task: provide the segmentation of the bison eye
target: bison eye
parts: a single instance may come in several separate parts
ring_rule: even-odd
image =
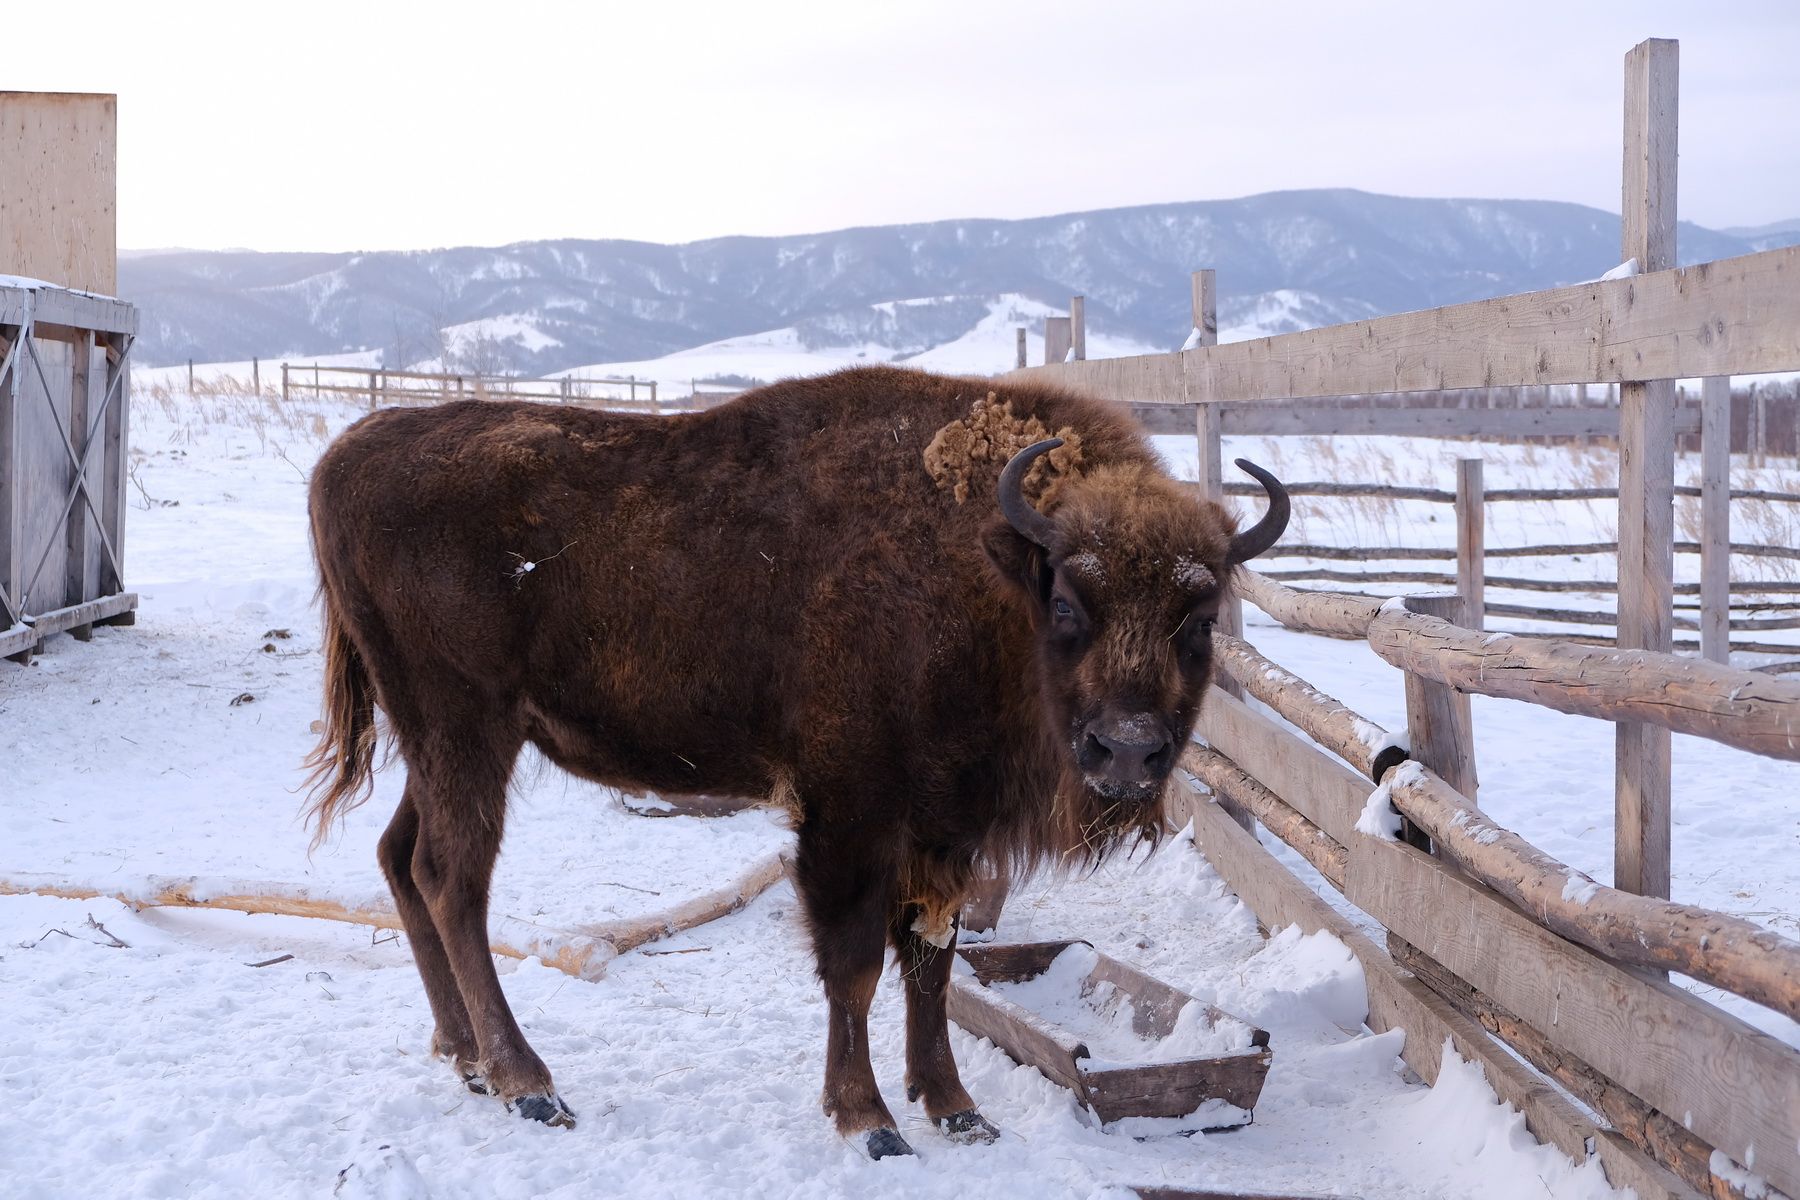
[[[1073,616],[1073,609],[1066,600],[1060,597],[1056,597],[1053,602],[1053,609],[1056,616],[1066,618]]]

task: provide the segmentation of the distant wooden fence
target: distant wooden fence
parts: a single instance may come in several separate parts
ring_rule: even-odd
[[[1297,402],[1349,395],[1600,384],[1618,386],[1619,408],[1575,435],[1618,438],[1617,649],[1481,632],[1481,522],[1469,520],[1456,594],[1398,603],[1371,596],[1301,592],[1244,569],[1236,592],[1290,629],[1365,641],[1402,672],[1410,748],[1241,641],[1241,615],[1228,607],[1216,626],[1220,676],[1183,764],[1213,795],[1191,805],[1198,845],[1265,926],[1330,930],[1360,959],[1368,983],[1370,1027],[1405,1030],[1403,1057],[1427,1082],[1436,1078],[1445,1044],[1482,1065],[1496,1093],[1523,1112],[1529,1129],[1579,1162],[1597,1155],[1610,1181],[1646,1197],[1745,1196],[1735,1162],[1800,1197],[1800,1052],[1660,977],[1672,970],[1800,1020],[1800,943],[1737,917],[1669,901],[1670,737],[1675,730],[1774,758],[1800,762],[1800,684],[1672,654],[1675,461],[1678,378],[1707,381],[1698,417],[1703,463],[1702,593],[1716,622],[1731,548],[1725,528],[1729,376],[1800,370],[1800,246],[1675,270],[1676,43],[1652,39],[1626,56],[1623,254],[1641,267],[1638,275],[1218,346],[1211,271],[1194,274],[1194,335],[1182,352],[1093,361],[1078,355],[1019,372],[1137,406],[1179,407],[1199,441],[1199,489],[1225,495],[1219,438],[1239,421],[1283,421],[1290,432],[1378,432],[1390,413],[1435,422],[1439,436],[1482,436],[1520,419],[1519,410],[1333,410]],[[1505,696],[1616,724],[1613,888],[1540,852],[1481,812],[1468,693]],[[1274,856],[1244,826],[1258,820],[1387,932],[1382,947]],[[1592,423],[1595,412],[1530,409],[1533,421]],[[1245,694],[1271,707],[1301,734],[1249,707]],[[1399,839],[1381,826],[1397,811]]]
[[[138,598],[124,589],[125,498],[128,469],[129,358],[137,326],[137,312],[129,303],[47,286],[0,286],[0,655],[25,663],[43,639],[63,630],[85,641],[96,623],[131,624]]]
[[[1594,626],[1616,625],[1616,612],[1499,603],[1486,599],[1486,588],[1551,592],[1617,592],[1616,580],[1567,580],[1487,574],[1488,559],[1617,555],[1617,542],[1549,545],[1489,546],[1485,537],[1485,505],[1490,503],[1618,500],[1618,489],[1594,487],[1483,489],[1480,459],[1461,460],[1457,490],[1339,482],[1293,482],[1288,485],[1292,496],[1430,503],[1454,506],[1455,547],[1314,545],[1283,541],[1264,558],[1359,562],[1455,560],[1454,572],[1438,574],[1377,569],[1352,572],[1314,566],[1267,572],[1269,577],[1286,582],[1305,581],[1382,584],[1419,583],[1458,589],[1470,600],[1469,623],[1481,628],[1481,615]],[[1800,585],[1778,580],[1727,580],[1717,577],[1699,583],[1675,585],[1674,594],[1698,596],[1698,603],[1675,602],[1674,608],[1699,608],[1698,616],[1673,615],[1673,628],[1700,632],[1701,638],[1673,641],[1674,648],[1701,650],[1707,658],[1724,663],[1733,649],[1747,653],[1800,655],[1800,645],[1731,636],[1732,631],[1746,633],[1800,629]],[[1705,487],[1676,487],[1673,495],[1702,499],[1702,527],[1729,530],[1729,516],[1721,523],[1709,509],[1732,501],[1800,504],[1800,494],[1761,489],[1725,489],[1709,492]],[[1733,542],[1729,554],[1800,562],[1800,547]],[[1227,495],[1253,497],[1262,494],[1258,486],[1234,482],[1224,486]],[[1675,542],[1676,554],[1706,554],[1703,543]],[[1734,594],[1744,615],[1732,617]],[[1797,595],[1790,603],[1769,596]]]
[[[657,381],[628,378],[561,377],[552,379],[530,379],[469,373],[442,373],[281,363],[281,394],[284,401],[295,395],[341,395],[366,400],[371,410],[381,405],[431,403],[468,399],[530,400],[653,412],[680,411],[709,406],[712,396],[700,396],[668,406],[659,405]]]

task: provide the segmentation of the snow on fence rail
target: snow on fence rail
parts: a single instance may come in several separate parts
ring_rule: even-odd
[[[124,590],[123,562],[128,443],[129,358],[137,326],[137,309],[120,301],[30,280],[0,277],[0,655],[25,663],[43,638],[64,630],[85,641],[95,623],[132,624],[138,597]]]
[[[1789,761],[1800,759],[1800,686],[1723,665],[1729,554],[1795,555],[1790,547],[1733,547],[1726,526],[1730,375],[1800,370],[1800,246],[1674,270],[1676,44],[1652,39],[1626,55],[1623,253],[1642,274],[1217,346],[1213,272],[1195,272],[1190,345],[1175,353],[1089,362],[1082,355],[1017,372],[1111,398],[1198,436],[1201,493],[1224,495],[1220,437],[1228,432],[1385,433],[1509,436],[1547,431],[1619,438],[1618,544],[1485,550],[1477,461],[1459,469],[1459,558],[1455,595],[1408,600],[1298,590],[1241,569],[1236,593],[1290,629],[1366,641],[1404,674],[1409,747],[1242,643],[1240,614],[1228,608],[1217,625],[1221,676],[1202,709],[1198,744],[1181,761],[1214,794],[1191,803],[1197,841],[1226,881],[1267,926],[1332,931],[1364,965],[1371,1028],[1405,1030],[1403,1058],[1430,1081],[1446,1046],[1482,1064],[1495,1091],[1522,1110],[1532,1131],[1579,1161],[1597,1154],[1611,1182],[1645,1197],[1764,1194],[1738,1162],[1790,1194],[1800,1195],[1800,1053],[1660,977],[1670,969],[1800,1017],[1800,944],[1733,916],[1668,901],[1669,737],[1674,729]],[[1481,813],[1468,692],[1513,697],[1617,724],[1615,887],[1605,887],[1537,850]],[[1481,632],[1486,557],[1538,553],[1616,553],[1619,651]],[[1618,410],[1347,409],[1292,403],[1350,395],[1597,384],[1618,386]],[[1701,552],[1704,662],[1672,656],[1673,555],[1679,547]],[[1677,431],[1698,427],[1703,459],[1701,542],[1677,547],[1672,522]],[[1384,949],[1286,867],[1249,830],[1254,816],[1388,933]],[[1700,377],[1706,386],[1699,411],[1677,408],[1675,380]],[[1268,718],[1238,698],[1244,691],[1269,704],[1303,733]],[[1423,558],[1449,554],[1385,548],[1353,555]],[[1387,810],[1399,813],[1398,839],[1384,827]]]
[[[1403,756],[1386,732],[1231,637],[1220,637],[1218,661],[1226,676],[1303,731],[1304,736],[1259,716],[1221,689],[1210,695],[1200,718],[1208,746],[1192,748],[1181,764],[1215,794],[1249,811],[1404,945],[1412,963],[1438,970],[1412,972],[1452,1013],[1421,1017],[1425,999],[1384,975],[1397,965],[1366,940],[1356,949],[1369,969],[1373,1025],[1406,1027],[1410,1062],[1417,1034],[1438,1039],[1444,1022],[1464,1056],[1482,1059],[1500,1094],[1525,1108],[1535,1133],[1567,1149],[1582,1118],[1528,1103],[1534,1083],[1512,1078],[1495,1036],[1566,1085],[1586,1104],[1615,1090],[1635,1103],[1601,1111],[1679,1114],[1681,1138],[1639,1124],[1614,1130],[1639,1158],[1656,1158],[1685,1184],[1645,1194],[1735,1194],[1711,1173],[1712,1149],[1757,1161],[1757,1171],[1791,1192],[1800,1178],[1800,1053],[1678,988],[1632,973],[1644,969],[1673,970],[1800,1018],[1800,944],[1737,917],[1603,886],[1532,847],[1485,816],[1475,803],[1472,734],[1453,708],[1469,692],[1513,698],[1602,719],[1641,720],[1769,756],[1800,762],[1800,687],[1755,673],[1657,653],[1600,651],[1485,634],[1369,597],[1298,592],[1241,570],[1243,595],[1287,626],[1305,632],[1366,637],[1378,655],[1407,672],[1412,751]],[[1218,807],[1197,796],[1192,807],[1198,840],[1231,885],[1268,922],[1338,929],[1343,919],[1310,892],[1305,900],[1272,876],[1285,870]],[[1365,831],[1363,793],[1376,782],[1430,853]],[[1385,987],[1407,997],[1388,1021],[1377,992]],[[1646,1167],[1606,1162],[1615,1184]],[[1602,1139],[1603,1160],[1626,1152]],[[1439,772],[1467,778],[1458,791]]]

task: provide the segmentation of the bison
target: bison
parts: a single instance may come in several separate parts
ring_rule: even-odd
[[[616,787],[761,797],[788,810],[798,840],[793,866],[830,1015],[823,1109],[873,1157],[909,1152],[872,1073],[865,1022],[890,943],[905,969],[907,1093],[951,1140],[984,1142],[998,1135],[961,1084],[948,1041],[945,999],[960,903],[979,873],[1096,861],[1117,845],[1163,828],[1162,793],[1193,726],[1212,668],[1211,631],[1236,566],[1273,545],[1288,521],[1287,493],[1269,473],[1239,460],[1268,492],[1267,514],[1242,533],[1226,511],[1170,477],[1136,426],[1118,409],[1054,387],[868,367],[761,388],[710,411],[663,417],[491,400],[384,410],[361,420],[332,444],[312,476],[309,511],[324,604],[325,731],[313,758],[317,836],[368,793],[378,751],[377,706],[408,770],[403,797],[378,847],[435,1019],[434,1047],[471,1089],[552,1126],[575,1122],[504,999],[488,949],[486,911],[513,764],[527,743],[573,774]]]

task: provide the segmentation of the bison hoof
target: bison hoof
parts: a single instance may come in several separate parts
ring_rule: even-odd
[[[489,1095],[490,1091],[485,1076],[477,1069],[469,1067],[458,1065],[457,1070],[459,1076],[467,1089],[477,1095]]]
[[[526,1119],[540,1122],[552,1127],[573,1129],[576,1124],[575,1115],[557,1095],[552,1093],[545,1095],[532,1095],[521,1097],[508,1103],[507,1108]]]
[[[960,1144],[968,1145],[993,1143],[1000,1137],[1000,1130],[979,1113],[975,1108],[970,1108],[949,1115],[936,1121],[945,1138]]]
[[[880,1128],[870,1132],[866,1139],[865,1146],[871,1159],[878,1160],[890,1156],[903,1156],[915,1154],[911,1146],[893,1128]]]

